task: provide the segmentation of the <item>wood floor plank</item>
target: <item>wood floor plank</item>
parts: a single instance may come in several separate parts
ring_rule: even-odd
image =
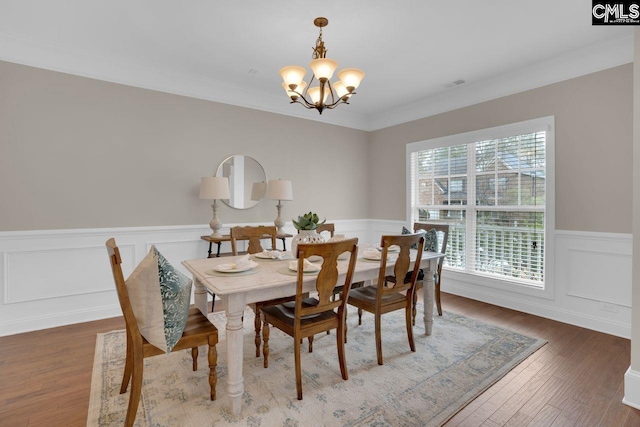
[[[576,425],[588,427],[593,426],[599,426],[608,408],[611,403],[611,399],[600,395],[596,394],[578,420]]]
[[[631,411],[631,409],[626,420],[624,424],[624,427],[640,427],[640,411]]]
[[[520,412],[518,412],[512,417],[504,424],[504,427],[518,427],[527,426],[533,419],[533,418]]]
[[[526,368],[521,372],[501,390],[495,394],[477,409],[466,419],[459,426],[468,426],[481,424],[497,411],[507,400],[516,393],[544,366],[538,362],[533,362],[530,366]]]
[[[567,404],[559,415],[555,419],[551,426],[554,427],[560,427],[571,426],[575,425],[577,421],[585,410],[586,409],[586,405],[580,401],[571,399]]]
[[[490,416],[491,420],[501,425],[506,423],[526,404],[530,401],[533,397],[553,376],[556,371],[561,365],[560,355],[558,359],[544,365],[542,369],[533,376],[530,380],[526,382],[520,390],[512,396],[497,410]],[[542,363],[538,361],[537,363]]]
[[[555,420],[561,412],[561,410],[553,406],[549,405],[545,405],[540,411],[527,426],[532,427],[544,427],[551,426]]]
[[[600,425],[603,427],[618,427],[623,426],[627,419],[630,411],[638,411],[623,404],[622,400],[624,392],[624,388],[622,384],[613,399],[605,414]]]

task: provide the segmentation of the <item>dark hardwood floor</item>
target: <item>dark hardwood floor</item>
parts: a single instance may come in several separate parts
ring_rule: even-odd
[[[640,426],[640,412],[621,403],[623,395],[623,376],[630,363],[630,344],[629,340],[443,293],[443,308],[545,339],[549,342],[472,402],[449,421],[447,426],[625,426]],[[125,328],[123,318],[114,318],[0,338],[0,426],[12,427],[29,426],[86,426],[96,333]]]

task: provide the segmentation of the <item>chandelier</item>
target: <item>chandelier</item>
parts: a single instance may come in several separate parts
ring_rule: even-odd
[[[313,72],[309,84],[303,81],[306,72],[305,68],[298,66],[285,66],[279,72],[284,81],[282,86],[293,103],[298,103],[309,109],[316,108],[321,115],[324,109],[332,109],[342,103],[347,104],[350,97],[355,94],[355,90],[365,75],[363,71],[355,68],[344,69],[338,72],[339,80],[331,84],[330,80],[338,66],[337,61],[326,58],[327,50],[322,39],[322,28],[328,25],[328,20],[323,17],[319,17],[314,20],[314,25],[319,27],[319,36],[313,49],[312,60],[309,65]],[[314,80],[318,80],[318,84],[314,86]],[[331,100],[327,102],[330,94]]]

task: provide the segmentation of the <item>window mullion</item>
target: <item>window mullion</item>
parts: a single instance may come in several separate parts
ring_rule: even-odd
[[[473,271],[475,264],[475,229],[476,207],[476,160],[475,143],[471,143],[467,145],[467,196],[466,219],[466,260],[465,271]]]

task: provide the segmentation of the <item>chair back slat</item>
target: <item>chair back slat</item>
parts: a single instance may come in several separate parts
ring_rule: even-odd
[[[332,223],[324,223],[316,228],[316,231],[319,235],[323,232],[328,232],[330,233],[330,237],[334,237],[335,229],[335,225]]]
[[[233,255],[238,255],[237,246],[237,240],[248,239],[248,246],[247,253],[252,254],[263,252],[263,248],[261,243],[261,239],[271,239],[272,250],[276,248],[276,242],[277,230],[275,226],[246,226],[244,227],[233,227],[230,231],[232,250]]]
[[[414,287],[419,273],[424,243],[424,236],[420,233],[413,233],[415,234],[391,235],[382,236],[380,245],[382,248],[381,263],[378,281],[378,288],[377,297],[379,303],[385,294],[398,293]],[[394,268],[394,274],[390,277],[386,276],[386,272],[388,259],[388,248],[396,244],[400,249],[396,258]],[[417,247],[416,256],[410,280],[405,281],[411,262],[411,248],[415,244]]]
[[[298,256],[298,276],[296,294],[296,320],[303,316],[319,313],[336,309],[343,310],[350,288],[357,255],[357,237],[337,242],[310,244],[299,244],[297,248]],[[303,307],[301,302],[304,297],[303,284],[305,277],[303,271],[304,259],[311,256],[318,256],[323,259],[321,269],[315,280],[315,290],[318,296],[319,305],[311,307]],[[349,264],[344,282],[339,281],[338,257],[345,252],[350,252]],[[343,286],[342,293],[340,300],[332,301],[331,298],[334,293],[334,289],[339,286]]]

